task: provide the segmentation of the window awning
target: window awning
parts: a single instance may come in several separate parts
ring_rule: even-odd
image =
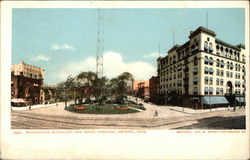
[[[208,80],[208,77],[205,77],[205,80]]]
[[[209,91],[208,87],[205,87],[205,91],[208,92]]]
[[[205,71],[209,72],[209,71],[208,67],[205,67]]]
[[[202,99],[203,104],[229,104],[229,103],[225,97],[217,96],[211,96],[207,97],[209,96],[204,96]]]
[[[213,88],[210,87],[209,90],[211,92],[213,92]]]
[[[236,99],[240,102],[245,102],[245,97],[236,97]]]
[[[198,80],[198,78],[196,77],[192,80],[195,82],[199,81]]]
[[[221,90],[218,88],[216,88],[216,91],[219,92]]]

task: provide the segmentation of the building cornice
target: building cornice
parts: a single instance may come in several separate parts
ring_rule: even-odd
[[[216,38],[215,41],[215,42],[223,45],[234,49],[238,51],[240,51],[242,50],[238,47],[225,42],[221,40]]]

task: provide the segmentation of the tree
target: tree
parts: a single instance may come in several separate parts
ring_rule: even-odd
[[[65,100],[65,107],[67,107],[67,102],[68,98],[73,94],[68,94],[70,90],[71,91],[72,91],[72,87],[73,89],[75,83],[74,82],[75,79],[73,77],[69,76],[68,76],[66,81],[64,82],[64,86]]]

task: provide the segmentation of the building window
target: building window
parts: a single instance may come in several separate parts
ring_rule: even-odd
[[[236,63],[235,65],[235,71],[239,70],[238,69],[238,65]]]
[[[221,76],[224,76],[224,72],[225,71],[221,70]]]
[[[209,94],[212,95],[213,93],[213,88],[211,86],[209,89]]]
[[[221,65],[221,69],[222,67],[223,69],[225,64],[223,60],[221,60],[220,67]]]
[[[194,85],[197,85],[198,83],[198,78],[196,77],[194,77],[193,82]]]
[[[213,47],[211,42],[209,45],[209,52],[212,53],[213,51]]]
[[[205,77],[205,84],[208,84],[208,77]]]
[[[198,64],[198,59],[195,55],[194,60],[194,66],[197,66]]]
[[[195,75],[199,74],[198,73],[198,68],[194,68],[193,73]]]
[[[230,76],[232,79],[233,75],[233,72],[230,72]]]
[[[220,79],[220,85],[223,86],[224,80],[222,79]]]
[[[210,57],[209,60],[209,64],[212,65],[213,65],[213,61],[214,62],[212,57]]]
[[[223,88],[220,88],[220,94],[223,95]]]
[[[193,91],[194,95],[197,95],[198,93],[198,88],[196,87],[195,86]]]
[[[208,64],[209,62],[209,60],[207,56],[205,56],[204,64]]]
[[[208,87],[205,87],[204,94],[207,95],[208,95],[209,89]]]
[[[216,80],[216,85],[220,85],[219,84],[220,81],[218,77]]]
[[[214,71],[213,72],[213,68],[210,68],[209,71],[210,74],[212,75]]]
[[[209,82],[210,85],[213,85],[213,77],[210,77]]]
[[[219,67],[220,65],[220,60],[218,58],[216,61],[216,67]]]
[[[216,75],[219,76],[220,74],[220,70],[218,69],[216,69]]]
[[[216,95],[219,95],[220,93],[220,89],[218,88],[216,88]]]
[[[209,48],[207,41],[205,41],[204,46],[204,51],[207,52],[208,52]]]
[[[227,69],[229,69],[230,65],[228,61],[227,64]]]
[[[227,77],[229,77],[229,71],[227,71],[226,74]]]
[[[208,74],[209,70],[208,67],[205,67],[205,74]]]
[[[230,69],[233,70],[234,66],[232,62],[230,64]]]

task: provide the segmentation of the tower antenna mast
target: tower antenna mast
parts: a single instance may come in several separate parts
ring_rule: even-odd
[[[98,79],[102,79],[103,77],[103,67],[104,61],[103,61],[104,43],[104,27],[103,16],[101,12],[100,8],[98,8],[97,23],[97,41],[96,58],[96,75]],[[98,84],[99,92],[100,94],[97,96],[100,98],[102,98],[103,94],[103,85],[100,80]]]
[[[103,60],[104,44],[104,29],[103,16],[101,12],[100,8],[98,8],[98,15],[97,20],[98,20],[97,24],[98,28],[97,35],[97,41],[96,58],[96,73],[98,77],[98,78],[102,78],[103,76]]]

